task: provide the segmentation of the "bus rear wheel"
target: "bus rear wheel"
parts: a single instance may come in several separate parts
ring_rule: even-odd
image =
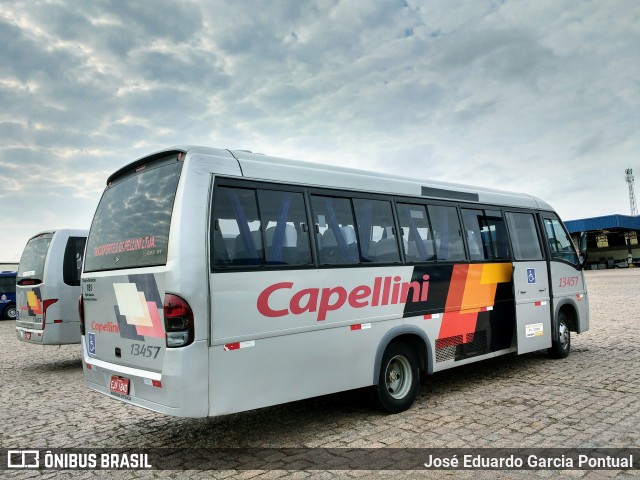
[[[397,413],[407,410],[413,403],[417,395],[419,384],[419,369],[415,352],[404,343],[392,343],[386,349],[381,362],[378,383],[372,387],[373,401],[377,408],[390,413]]]
[[[552,346],[548,349],[548,353],[554,358],[560,359],[565,358],[569,355],[571,344],[570,331],[567,318],[564,312],[560,312],[558,318],[558,331],[557,338],[552,342]]]
[[[9,320],[15,320],[17,315],[16,305],[10,305],[4,310],[3,314],[5,318]]]

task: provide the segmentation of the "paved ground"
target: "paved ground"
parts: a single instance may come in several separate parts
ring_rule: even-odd
[[[0,448],[113,447],[242,447],[369,447],[640,447],[640,295],[640,269],[586,272],[591,305],[591,331],[572,338],[572,354],[566,360],[551,360],[543,351],[518,357],[505,357],[436,374],[424,380],[415,407],[401,415],[387,416],[368,409],[355,394],[333,395],[226,417],[206,419],[175,419],[124,404],[84,388],[79,346],[39,347],[16,341],[14,322],[0,321]],[[0,472],[0,476],[93,477],[105,475],[126,478],[160,477],[219,478],[336,478],[340,477],[427,478],[455,477],[472,478],[516,478],[557,476],[557,472],[453,472],[447,471],[381,472],[359,471],[271,471],[167,472]],[[564,471],[561,476],[577,478],[631,477],[620,471]]]

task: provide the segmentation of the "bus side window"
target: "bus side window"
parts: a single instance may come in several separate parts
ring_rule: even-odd
[[[461,228],[456,208],[451,206],[429,205],[428,208],[429,217],[432,225],[436,248],[436,259],[442,261],[458,261],[465,260],[465,254],[461,234]]]
[[[304,198],[301,193],[270,190],[258,190],[258,199],[262,225],[264,229],[266,265],[307,265],[312,263],[308,232]]]
[[[82,263],[86,238],[82,237],[69,237],[65,250],[63,261],[63,280],[65,284],[72,286],[79,286],[82,266]]]
[[[485,260],[506,259],[510,258],[510,251],[503,219],[500,211],[494,210],[466,209],[462,209],[462,213],[465,227],[471,260]]]
[[[212,261],[216,267],[224,267],[230,265],[264,265],[264,257],[260,218],[259,218],[255,189],[219,187],[216,192],[213,208],[214,220],[212,224],[211,239],[213,252]]]
[[[505,215],[508,227],[511,234],[513,252],[515,260],[542,260],[543,257],[533,214],[525,213],[507,212]]]
[[[579,265],[579,260],[575,248],[571,239],[563,227],[559,220],[550,218],[544,218],[544,222],[548,243],[551,253],[552,258],[562,260],[570,263],[574,265]]]
[[[403,204],[397,204],[397,209],[399,218],[399,222],[402,229],[404,252],[405,250],[405,257],[408,263],[430,261],[435,259],[435,254],[433,236],[425,206],[421,205]]]
[[[327,265],[354,264],[359,263],[359,253],[357,239],[355,234],[353,214],[350,199],[312,195],[311,200],[313,216],[318,246],[319,263]]]
[[[366,199],[353,199],[360,242],[361,258],[362,262],[383,263],[400,263],[400,258],[393,219],[392,209],[390,202]]]
[[[484,214],[482,210],[462,209],[462,213],[469,250],[470,258],[472,260],[481,260],[489,258],[483,246],[482,235],[482,226],[484,222]]]

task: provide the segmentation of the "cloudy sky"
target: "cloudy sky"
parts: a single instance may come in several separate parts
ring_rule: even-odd
[[[270,155],[344,165],[418,177],[466,183],[529,193],[547,200],[566,220],[615,213],[630,214],[625,168],[634,168],[640,186],[640,2],[633,0],[440,1],[434,0],[143,1],[0,0],[0,261],[18,261],[26,240],[39,231],[61,227],[88,228],[108,175],[131,160],[162,147],[188,143],[256,151]]]

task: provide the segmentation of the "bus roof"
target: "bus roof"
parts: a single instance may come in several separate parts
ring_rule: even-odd
[[[527,194],[431,180],[423,180],[384,173],[282,158],[274,157],[243,150],[229,150],[189,145],[184,145],[164,149],[139,159],[120,169],[110,177],[110,179],[151,157],[155,157],[163,152],[182,151],[191,156],[210,156],[225,157],[236,160],[245,178],[278,182],[284,182],[329,188],[345,188],[354,191],[414,196],[421,196],[426,198],[458,201],[547,210],[554,210],[551,206],[543,200]]]

